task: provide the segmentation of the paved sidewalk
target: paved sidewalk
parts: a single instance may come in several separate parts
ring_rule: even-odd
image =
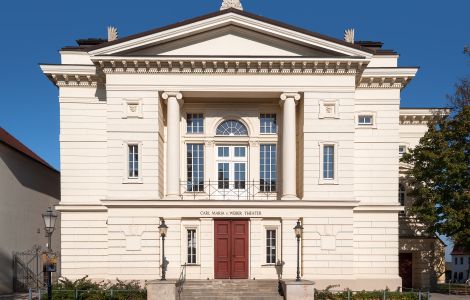
[[[26,293],[15,293],[17,294],[5,295],[0,295],[0,300],[27,300],[28,298],[28,294]],[[33,297],[33,299],[37,299],[37,297]]]
[[[470,300],[470,295],[449,295],[437,293],[431,293],[431,300]]]

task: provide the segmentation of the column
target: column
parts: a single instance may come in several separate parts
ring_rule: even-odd
[[[180,159],[181,161],[180,152],[180,107],[183,103],[182,94],[178,92],[165,92],[162,96],[165,101],[166,99],[167,109],[167,138],[166,173],[166,199],[180,199]]]
[[[296,175],[297,177],[296,169],[297,165],[296,154],[296,104],[300,99],[300,94],[296,93],[283,93],[280,98],[281,98],[280,104],[283,108],[282,152],[282,180],[283,184],[282,189],[282,200],[298,200],[296,192]]]

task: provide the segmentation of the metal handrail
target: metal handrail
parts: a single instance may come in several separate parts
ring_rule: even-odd
[[[187,264],[185,262],[181,269],[179,278],[176,284],[178,295],[180,299],[181,297],[181,292],[182,294],[184,284],[186,280],[186,268]]]
[[[278,198],[277,182],[269,182],[250,180],[252,181],[244,180],[234,180],[236,181],[221,180],[213,181],[210,180],[206,181],[195,182],[187,181],[181,181],[181,198],[187,196],[191,197],[195,200],[197,199],[220,200],[274,200]]]

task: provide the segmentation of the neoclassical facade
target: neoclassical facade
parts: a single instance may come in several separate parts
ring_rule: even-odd
[[[301,277],[314,280],[319,288],[338,283],[342,288],[361,289],[396,288],[403,284],[399,275],[399,212],[403,209],[398,200],[399,170],[399,147],[401,143],[400,92],[416,74],[418,68],[398,67],[398,54],[381,48],[381,43],[345,41],[325,36],[246,12],[226,4],[221,11],[116,40],[79,40],[79,45],[61,49],[61,65],[41,65],[42,70],[59,89],[62,198],[58,208],[62,215],[62,275],[74,279],[86,275],[96,279],[157,279],[161,273],[161,241],[157,228],[163,218],[169,227],[165,245],[168,267],[167,278],[177,278],[185,263],[188,279],[277,279],[275,262],[283,262],[283,278],[296,278],[296,241],[293,228],[299,219],[304,227],[300,249]]]

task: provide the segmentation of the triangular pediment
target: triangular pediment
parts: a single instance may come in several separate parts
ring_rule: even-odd
[[[332,38],[290,26],[286,24],[240,11],[229,9],[224,11],[204,16],[158,29],[131,36],[126,38],[103,44],[91,49],[89,53],[93,56],[108,55],[118,56],[122,55],[131,56],[244,56],[277,57],[358,57],[370,58],[372,54],[367,49]]]
[[[236,26],[231,25],[225,27],[194,35],[165,43],[134,49],[117,54],[152,56],[159,55],[172,56],[272,56],[294,56],[327,57],[336,56],[334,52],[329,52],[302,45]]]

